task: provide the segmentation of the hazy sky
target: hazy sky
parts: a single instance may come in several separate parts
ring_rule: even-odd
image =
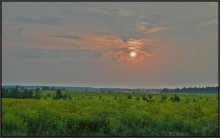
[[[160,2],[149,2],[103,3],[96,2],[92,3],[83,2],[61,3],[32,2],[28,3],[22,2],[18,3],[12,2],[8,3],[4,2],[2,6],[3,8],[2,22],[3,30],[3,65],[2,69],[3,85],[54,85],[77,86],[106,87],[150,88],[157,87],[175,87],[190,86],[217,85],[218,79],[218,3],[198,2],[183,3],[179,2],[175,3],[169,2],[164,3]],[[135,52],[134,57],[130,55],[132,51]]]

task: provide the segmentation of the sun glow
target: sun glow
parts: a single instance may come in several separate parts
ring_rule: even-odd
[[[136,57],[137,53],[135,51],[131,51],[130,54],[131,57]]]

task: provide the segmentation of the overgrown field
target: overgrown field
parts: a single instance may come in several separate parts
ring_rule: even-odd
[[[125,93],[76,93],[72,92],[71,96],[66,99],[55,99],[48,96],[40,99],[24,99],[2,98],[2,135],[5,136],[218,136],[218,96],[216,95],[197,94],[193,95],[187,94],[157,94],[137,93],[133,94]]]

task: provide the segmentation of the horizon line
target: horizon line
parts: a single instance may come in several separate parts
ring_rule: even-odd
[[[107,89],[163,89],[165,88],[169,89],[184,88],[184,87],[187,88],[196,88],[194,87],[198,88],[213,87],[220,87],[217,85],[212,85],[200,86],[196,85],[198,86],[189,86],[173,87],[163,87],[145,88],[147,87],[143,88],[144,87],[140,88],[142,87],[137,88],[139,87],[134,88],[118,87],[102,87],[86,86],[72,86],[56,85],[23,85],[7,84],[2,85],[4,84],[1,85],[2,87],[7,86],[16,86],[31,87],[68,87],[75,88],[73,87],[78,88],[93,88],[98,89],[102,88]]]

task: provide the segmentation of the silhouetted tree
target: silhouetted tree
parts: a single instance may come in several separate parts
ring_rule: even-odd
[[[60,89],[59,88],[56,92],[55,100],[56,99],[61,99],[62,98],[62,94]]]

